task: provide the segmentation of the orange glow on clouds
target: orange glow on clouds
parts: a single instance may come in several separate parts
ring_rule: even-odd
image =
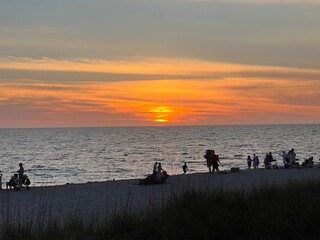
[[[166,58],[137,59],[113,61],[94,59],[59,60],[48,58],[41,58],[37,59],[16,57],[2,57],[0,60],[0,69],[27,70],[72,71],[102,73],[120,73],[143,74],[173,74],[186,76],[192,74],[197,74],[200,76],[205,76],[209,73],[227,73],[246,71],[282,72],[301,73],[319,73],[319,70],[305,69],[299,69],[280,67],[259,66],[239,64],[235,64],[197,60],[192,59]]]
[[[150,60],[138,67],[139,63],[129,63],[133,67],[122,65],[117,67],[115,71],[147,73],[155,73],[178,74],[187,78],[185,79],[118,81],[110,82],[74,81],[70,83],[64,82],[29,80],[19,80],[11,81],[0,78],[0,127],[15,126],[103,126],[169,124],[177,125],[200,124],[241,124],[264,123],[319,123],[320,115],[320,89],[319,78],[302,79],[310,73],[315,74],[316,70],[274,68],[249,66],[225,64],[218,64],[205,62],[184,60],[178,64],[172,66],[173,60],[166,63],[162,62],[156,63],[148,71],[144,68],[151,65]],[[241,72],[249,70],[270,72],[272,76],[264,77],[243,77]],[[46,69],[62,70],[67,66],[60,66],[57,62],[50,65],[47,59]],[[216,78],[212,78],[212,74],[220,71],[233,74]],[[90,63],[85,69],[92,71],[102,70],[102,66],[95,66]],[[12,63],[6,64],[0,61],[0,68],[4,69],[18,67]],[[40,70],[38,62],[23,67]],[[302,76],[296,79],[289,79],[292,73]],[[197,75],[188,80],[190,72]],[[71,63],[67,70],[73,70]],[[104,70],[110,70],[107,66]],[[276,76],[280,72],[282,76]]]
[[[157,106],[159,107],[155,107],[149,110],[150,113],[155,113],[155,120],[153,121],[161,123],[169,122],[169,118],[173,115],[174,112],[171,107],[165,106]]]

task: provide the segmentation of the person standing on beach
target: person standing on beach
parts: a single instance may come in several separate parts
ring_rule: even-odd
[[[268,153],[267,153],[264,161],[265,169],[271,169],[272,166],[271,165],[272,161],[274,161],[272,155],[272,153],[270,152]]]
[[[253,156],[253,165],[254,169],[258,168],[259,164],[259,160],[258,155],[257,157],[254,153]]]
[[[2,174],[0,173],[0,189],[2,189]],[[3,171],[0,170],[1,173]]]
[[[216,155],[214,150],[213,149],[211,157],[212,169],[212,174],[216,169],[219,174],[219,167],[218,169],[219,164],[218,163],[222,164],[221,163],[219,159],[219,155]]]
[[[204,157],[206,160],[207,166],[209,170],[209,173],[212,173],[211,166],[212,164],[211,159],[212,151],[214,150],[206,150],[206,155],[205,153]]]
[[[252,160],[250,156],[251,155],[248,155],[247,160],[247,164],[249,169],[251,169],[251,166]]]
[[[186,173],[188,169],[186,162],[184,162],[183,169],[183,175],[186,174]]]
[[[19,170],[17,171],[19,176],[19,179],[21,179],[24,174],[24,169],[22,163],[19,163]]]
[[[288,158],[291,164],[294,165],[296,162],[296,153],[295,153],[293,148],[289,151],[288,156]]]
[[[22,178],[24,174],[24,169],[22,163],[19,163],[19,170],[16,172],[18,172],[19,180],[19,186],[21,189],[22,185]]]
[[[288,162],[289,164],[288,155],[284,150],[282,154],[278,154],[282,157],[283,161],[283,163],[285,166]]]

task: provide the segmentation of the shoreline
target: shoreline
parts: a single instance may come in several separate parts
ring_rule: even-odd
[[[101,182],[93,182],[52,186],[33,187],[29,190],[23,189],[21,191],[7,190],[0,190],[0,208],[3,214],[0,218],[0,224],[8,220],[16,221],[28,219],[31,220],[40,218],[44,221],[54,218],[63,219],[68,216],[79,214],[85,217],[92,217],[105,218],[123,212],[131,212],[136,213],[161,206],[172,196],[178,196],[188,190],[208,191],[209,190],[222,189],[226,191],[239,190],[248,190],[265,185],[280,184],[284,184],[293,181],[306,181],[311,179],[320,180],[320,168],[305,168],[301,169],[276,169],[272,170],[260,169],[242,170],[239,172],[224,174],[195,173],[183,175],[174,175],[169,177],[166,184],[142,186],[138,184],[139,179],[119,180],[113,180]]]

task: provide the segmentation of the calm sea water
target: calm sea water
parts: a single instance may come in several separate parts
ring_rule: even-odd
[[[32,182],[32,186],[57,185],[69,183],[80,183],[118,179],[141,178],[152,171],[154,162],[161,162],[164,169],[170,174],[181,174],[184,160],[188,163],[190,173],[207,171],[204,155],[206,149],[215,149],[221,160],[221,169],[228,169],[234,166],[246,168],[246,156],[255,153],[263,160],[266,153],[271,151],[280,164],[281,162],[280,152],[294,148],[300,161],[313,155],[317,161],[320,156],[320,125],[261,125],[257,126],[199,126],[177,127],[137,127],[105,128],[72,128],[50,129],[0,129],[0,166],[3,176],[3,182],[8,181],[11,175],[17,171],[19,162],[23,163],[26,171]]]

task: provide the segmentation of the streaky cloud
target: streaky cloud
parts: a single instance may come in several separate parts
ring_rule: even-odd
[[[58,59],[42,58],[38,59],[26,58],[6,57],[0,59],[0,69],[1,75],[0,82],[5,82],[9,80],[15,80],[54,82],[74,83],[81,82],[106,82],[129,81],[160,80],[184,80],[182,79],[191,80],[219,80],[229,78],[233,78],[272,79],[277,80],[281,79],[304,80],[320,80],[320,70],[316,69],[293,68],[237,64],[207,61],[192,59],[156,58],[128,59],[115,61],[100,59],[66,59],[62,60]]]

